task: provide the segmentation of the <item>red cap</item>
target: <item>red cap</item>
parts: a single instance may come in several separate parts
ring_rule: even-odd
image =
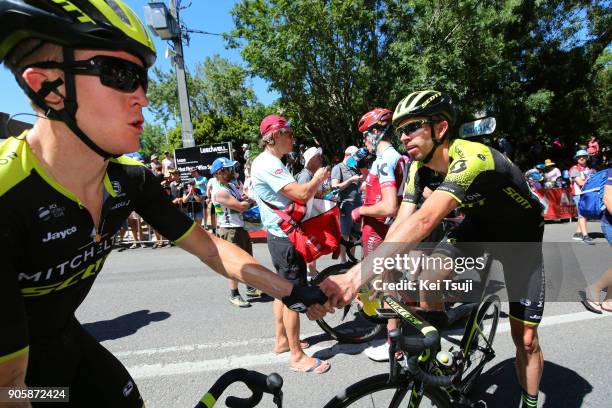
[[[288,121],[284,118],[280,116],[276,115],[267,115],[262,121],[260,125],[260,135],[263,136],[270,132],[278,130],[284,128],[289,128],[291,127]]]

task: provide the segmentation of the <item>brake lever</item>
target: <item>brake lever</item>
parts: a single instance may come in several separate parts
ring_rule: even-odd
[[[283,399],[283,393],[280,389],[277,393],[274,393],[273,400],[274,404],[276,404],[277,408],[282,408],[283,404],[282,405]]]

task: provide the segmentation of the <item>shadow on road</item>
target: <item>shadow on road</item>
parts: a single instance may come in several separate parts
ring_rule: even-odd
[[[584,397],[593,390],[592,385],[575,371],[550,362],[545,362],[544,373],[539,389],[544,396],[545,403],[540,406],[544,408],[577,408],[583,406]],[[520,398],[520,389],[516,377],[514,359],[507,359],[492,367],[480,376],[471,395],[474,401],[481,400],[485,401],[489,407],[514,407],[519,406]]]
[[[148,310],[140,310],[115,318],[115,319],[83,324],[82,326],[93,336],[100,342],[107,340],[114,340],[134,334],[141,328],[148,325],[152,322],[158,322],[168,318],[172,315],[167,312],[154,312],[152,313]]]

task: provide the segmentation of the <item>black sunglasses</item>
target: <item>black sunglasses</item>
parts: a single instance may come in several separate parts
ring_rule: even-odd
[[[87,60],[76,61],[69,63],[50,61],[33,64],[27,67],[50,68],[57,68],[76,75],[82,75],[99,76],[101,84],[122,92],[129,93],[135,92],[141,85],[146,94],[148,86],[148,78],[147,69],[135,63],[120,58],[103,55],[99,55]]]
[[[397,128],[397,134],[399,138],[402,134],[404,134],[409,135],[414,132],[421,128],[426,124],[433,123],[433,122],[426,120],[422,120],[420,121],[412,122],[402,127]]]

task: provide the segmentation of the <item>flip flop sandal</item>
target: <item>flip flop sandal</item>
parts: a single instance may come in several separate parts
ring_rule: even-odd
[[[601,306],[587,299],[585,291],[578,291],[578,299],[583,306],[589,311],[598,314],[602,314]]]
[[[309,373],[322,374],[328,371],[331,367],[331,366],[327,361],[323,361],[316,357],[316,361],[315,365],[309,368],[305,368],[289,367],[290,371]],[[320,370],[318,369],[324,364],[326,364],[326,368],[324,368]]]
[[[601,310],[608,312],[612,312],[612,299],[605,299],[600,305]],[[609,304],[609,307],[605,307],[608,306]]]

